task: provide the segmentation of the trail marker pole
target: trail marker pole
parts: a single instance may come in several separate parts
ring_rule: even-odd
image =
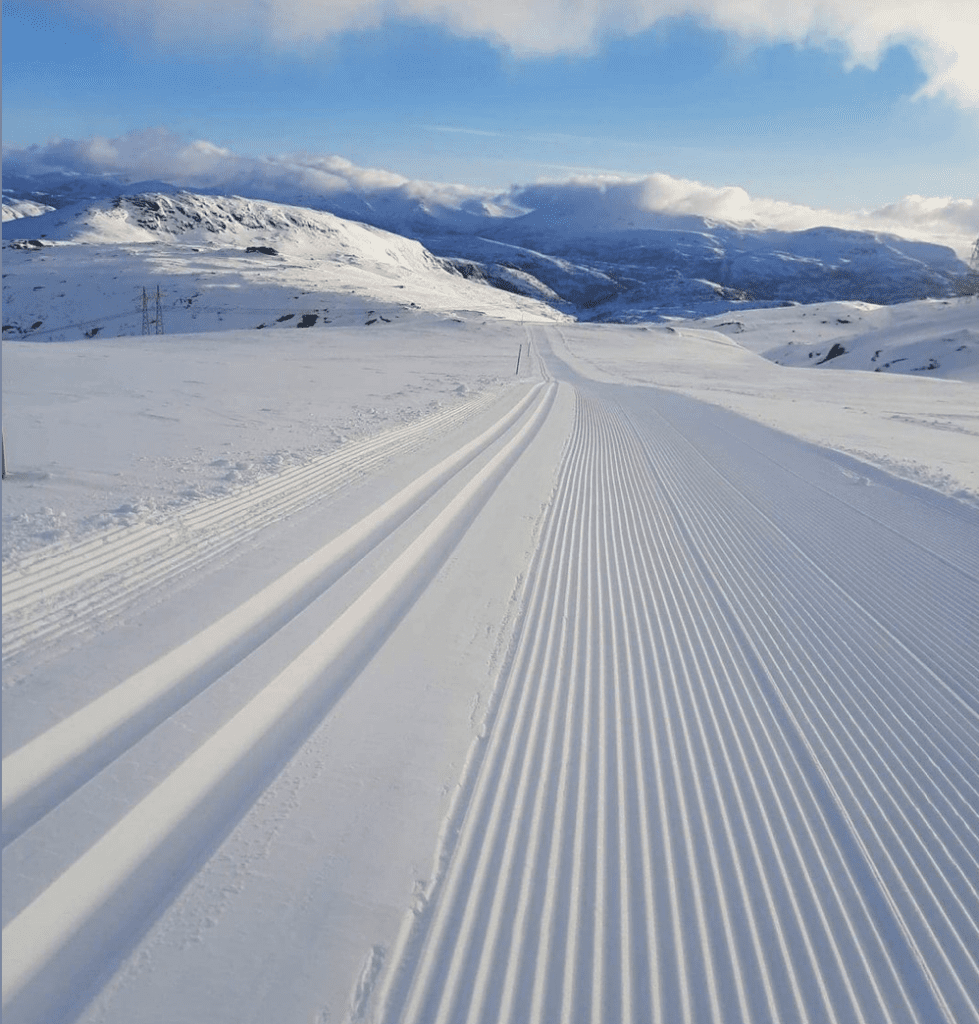
[[[518,349],[518,355],[515,372],[515,375],[519,375],[520,364],[522,352],[522,342]]]

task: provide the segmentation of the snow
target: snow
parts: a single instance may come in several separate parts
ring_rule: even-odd
[[[670,316],[696,316],[803,301],[865,301],[890,304],[927,296],[950,297],[976,288],[959,256],[971,250],[971,238],[956,234],[956,248],[915,239],[916,223],[907,236],[826,226],[797,230],[647,208],[641,183],[584,182],[533,186],[519,193],[531,207],[490,208],[464,195],[461,186],[401,185],[376,191],[356,187],[313,196],[287,187],[285,205],[275,202],[261,176],[234,184],[253,199],[196,194],[154,181],[131,186],[131,198],[112,208],[122,183],[106,177],[70,176],[61,181],[56,174],[50,183],[14,177],[21,198],[46,197],[63,209],[32,224],[9,227],[7,238],[84,237],[87,230],[104,239],[107,231],[120,230],[133,239],[186,234],[196,221],[232,239],[244,227],[312,226],[318,217],[309,207],[414,239],[435,255],[474,266],[482,278],[597,322],[651,321]],[[156,207],[156,215],[147,216],[147,200]],[[92,207],[94,197],[110,197]]]
[[[3,558],[15,558],[39,544],[82,539],[94,531],[159,519],[204,501],[218,501],[284,472],[310,466],[349,442],[466,403],[506,385],[512,377],[520,341],[493,335],[492,323],[474,318],[417,314],[409,323],[268,333],[249,331],[89,340],[63,345],[4,342],[5,433],[9,484],[4,497]]]
[[[101,335],[129,336],[142,331],[142,294],[147,292],[150,329],[157,332],[157,288],[163,329],[169,334],[234,328],[289,329],[318,322],[334,324],[383,324],[421,310],[449,315],[460,310],[491,316],[533,319],[567,318],[541,301],[471,282],[441,264],[416,241],[320,212],[239,198],[156,194],[93,202],[81,202],[5,229],[4,338],[29,336],[35,340],[61,341]],[[247,249],[275,249],[276,256]]]
[[[4,195],[2,209],[2,220],[5,222],[27,217],[27,218],[39,216],[54,209],[52,206],[27,200],[9,199]]]
[[[4,253],[5,323],[102,324],[42,345],[10,330],[3,341],[5,443],[9,473],[3,484],[4,1018],[13,1024],[316,1021],[835,1021],[979,1021],[977,813],[979,720],[979,388],[974,299],[803,305],[644,325],[578,323],[540,302],[450,273],[417,243],[320,214],[218,197],[192,206],[217,229],[160,230],[174,220],[138,204],[61,211],[65,237]],[[166,334],[141,335],[137,294],[163,281]],[[321,314],[313,327],[257,330],[260,310]],[[902,354],[941,363],[931,371],[899,372]],[[66,293],[35,300],[32,281]],[[259,243],[285,255],[244,254]],[[813,366],[838,343],[847,353]]]
[[[825,303],[809,305],[805,310],[780,309],[746,311],[736,318],[718,317],[703,320],[703,326],[717,328],[751,350],[783,366],[827,366],[831,361],[833,369],[858,369],[876,372],[918,373],[963,380],[975,380],[979,367],[979,296],[958,299],[927,300],[895,306],[875,306],[865,303]]]

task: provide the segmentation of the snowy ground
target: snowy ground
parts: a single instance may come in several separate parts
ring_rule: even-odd
[[[747,310],[735,316],[727,315],[705,319],[697,325],[714,328],[737,340],[739,344],[781,365],[865,370],[877,373],[904,373],[973,381],[979,378],[979,296],[956,299],[934,299],[889,306],[878,306],[865,303],[835,302],[766,310]]]
[[[92,340],[68,344],[4,343],[4,424],[10,486],[4,490],[3,552],[5,561],[41,544],[83,537],[94,529],[156,520],[203,500],[215,500],[283,470],[310,465],[348,441],[411,422],[512,382],[520,347],[520,336],[496,330],[483,318],[423,314],[404,322],[354,329],[308,329],[268,333],[249,331]]]
[[[133,1024],[366,1021],[979,1022],[979,560],[979,385],[970,380],[780,366],[761,356],[795,331],[814,331],[812,310],[758,311],[755,328],[696,323],[640,327],[505,322],[478,310],[411,315],[397,323],[37,344],[4,342],[4,421],[11,474],[3,483],[4,1020]]]

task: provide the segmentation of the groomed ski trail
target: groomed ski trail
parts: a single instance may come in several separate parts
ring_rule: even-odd
[[[267,684],[9,921],[3,929],[3,1020],[27,1022],[73,1019],[193,872],[197,870],[341,696],[468,529],[472,521],[540,429],[555,399],[555,384],[537,384],[492,426],[413,482],[367,518],[239,608],[148,669],[107,692],[91,715],[86,708],[4,759],[5,800],[11,805],[11,843],[51,810],[70,800],[96,772],[189,699],[204,679],[204,685],[242,659],[286,618],[310,602],[309,588],[327,589],[367,547],[392,537],[422,503],[434,503],[435,516],[306,648],[299,651]],[[479,459],[460,487],[448,487],[454,477]]]
[[[850,460],[670,392],[585,381],[546,352],[563,345],[559,328],[527,330],[555,381],[517,391],[501,416],[334,539],[181,644],[11,752],[4,760],[4,855],[15,867],[41,852],[29,895],[5,889],[3,1018],[11,1024],[130,1024],[202,1019],[195,996],[209,995],[209,1020],[256,1020],[298,987],[305,1020],[341,1020],[322,1007],[331,950],[362,964],[328,1005],[361,1024],[979,1024],[979,515]],[[523,594],[500,629],[505,659],[481,729],[475,703],[456,739],[459,759],[436,777],[446,796],[429,815],[433,834],[458,777],[453,803],[435,840],[430,877],[390,896],[390,915],[369,916],[372,876],[334,904],[329,928],[310,928],[311,896],[346,882],[330,872],[367,852],[363,835],[374,836],[376,863],[394,859],[386,844],[418,811],[406,779],[369,804],[360,790],[405,769],[397,757],[377,776],[371,744],[397,737],[427,766],[432,730],[411,705],[428,688],[439,701],[457,681],[451,656],[441,691],[417,671],[420,643],[455,650],[438,631],[397,630],[420,605],[435,624],[450,601],[473,601],[516,517],[526,524],[526,547],[516,547]],[[73,559],[54,552],[44,567],[50,587],[16,583],[9,597],[26,656],[113,609],[101,596],[118,560],[135,559],[134,591],[168,584],[213,551],[208,536],[232,541],[425,443],[423,428],[366,441],[362,459],[320,466],[324,475],[287,476],[213,507],[216,517],[168,554],[124,531]],[[260,885],[244,874],[222,927],[195,932],[187,950],[152,946],[148,931],[194,893],[227,884],[213,853],[241,847],[225,840],[321,724],[344,717],[343,695],[359,712],[325,739],[343,770],[317,790],[350,789],[338,825],[316,800],[297,801]],[[87,845],[58,827],[87,818],[105,796]],[[521,488],[532,475],[551,499],[543,515]],[[449,431],[479,409],[477,401],[433,429]],[[428,830],[419,828],[411,857],[430,853]],[[324,943],[300,952],[290,939],[301,932]],[[221,719],[199,705],[220,689]],[[173,754],[166,743],[184,730],[186,746]],[[400,700],[386,717],[381,706],[397,687]],[[364,746],[354,779],[345,760]],[[140,790],[143,750],[153,778]],[[375,808],[368,827],[357,802]]]
[[[103,630],[107,622],[143,594],[199,571],[202,567],[244,543],[265,528],[336,492],[392,461],[410,456],[433,438],[444,435],[491,404],[497,396],[489,390],[465,402],[417,420],[341,446],[338,450],[228,495],[194,502],[188,509],[165,516],[161,522],[142,522],[98,531],[92,538],[25,555],[3,567],[3,666],[14,665],[20,652],[44,644],[49,651],[97,621]]]
[[[670,1024],[827,1024],[961,1024],[979,1021],[979,624],[978,521],[975,513],[920,494],[909,499],[854,476],[823,452],[676,395],[577,381],[576,420],[525,597],[525,608],[490,730],[470,759],[424,904],[409,915],[379,986],[374,1019],[384,1024],[517,1024],[523,1022]]]
[[[493,424],[391,497],[388,501],[215,622],[4,758],[2,793],[4,846],[15,838],[156,725],[248,655],[341,577],[348,569],[404,522],[442,487],[510,429],[536,398],[536,387]],[[236,520],[242,526],[250,521],[254,501],[241,501],[233,517],[226,509],[223,530]],[[121,556],[110,541],[101,557],[114,566]],[[390,452],[391,437],[375,442],[374,449]],[[306,483],[312,489],[306,500],[321,494],[320,487]],[[61,613],[69,621],[77,614],[70,606]],[[343,460],[349,468],[356,464],[357,455]],[[299,488],[295,481],[290,481],[287,493]],[[119,545],[130,548],[124,538]]]

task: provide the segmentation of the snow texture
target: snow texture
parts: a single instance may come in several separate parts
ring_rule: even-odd
[[[979,444],[975,299],[949,297],[895,305],[835,301],[644,324],[576,323],[549,300],[490,285],[410,240],[320,213],[241,199],[158,194],[58,209],[39,247],[5,239],[4,427],[8,474],[3,483],[3,1016],[11,1024],[213,1024],[278,1021],[469,1022],[979,1022]],[[141,289],[162,281],[166,334],[138,335]],[[91,333],[98,302],[129,307]],[[567,262],[582,280],[604,271]]]

